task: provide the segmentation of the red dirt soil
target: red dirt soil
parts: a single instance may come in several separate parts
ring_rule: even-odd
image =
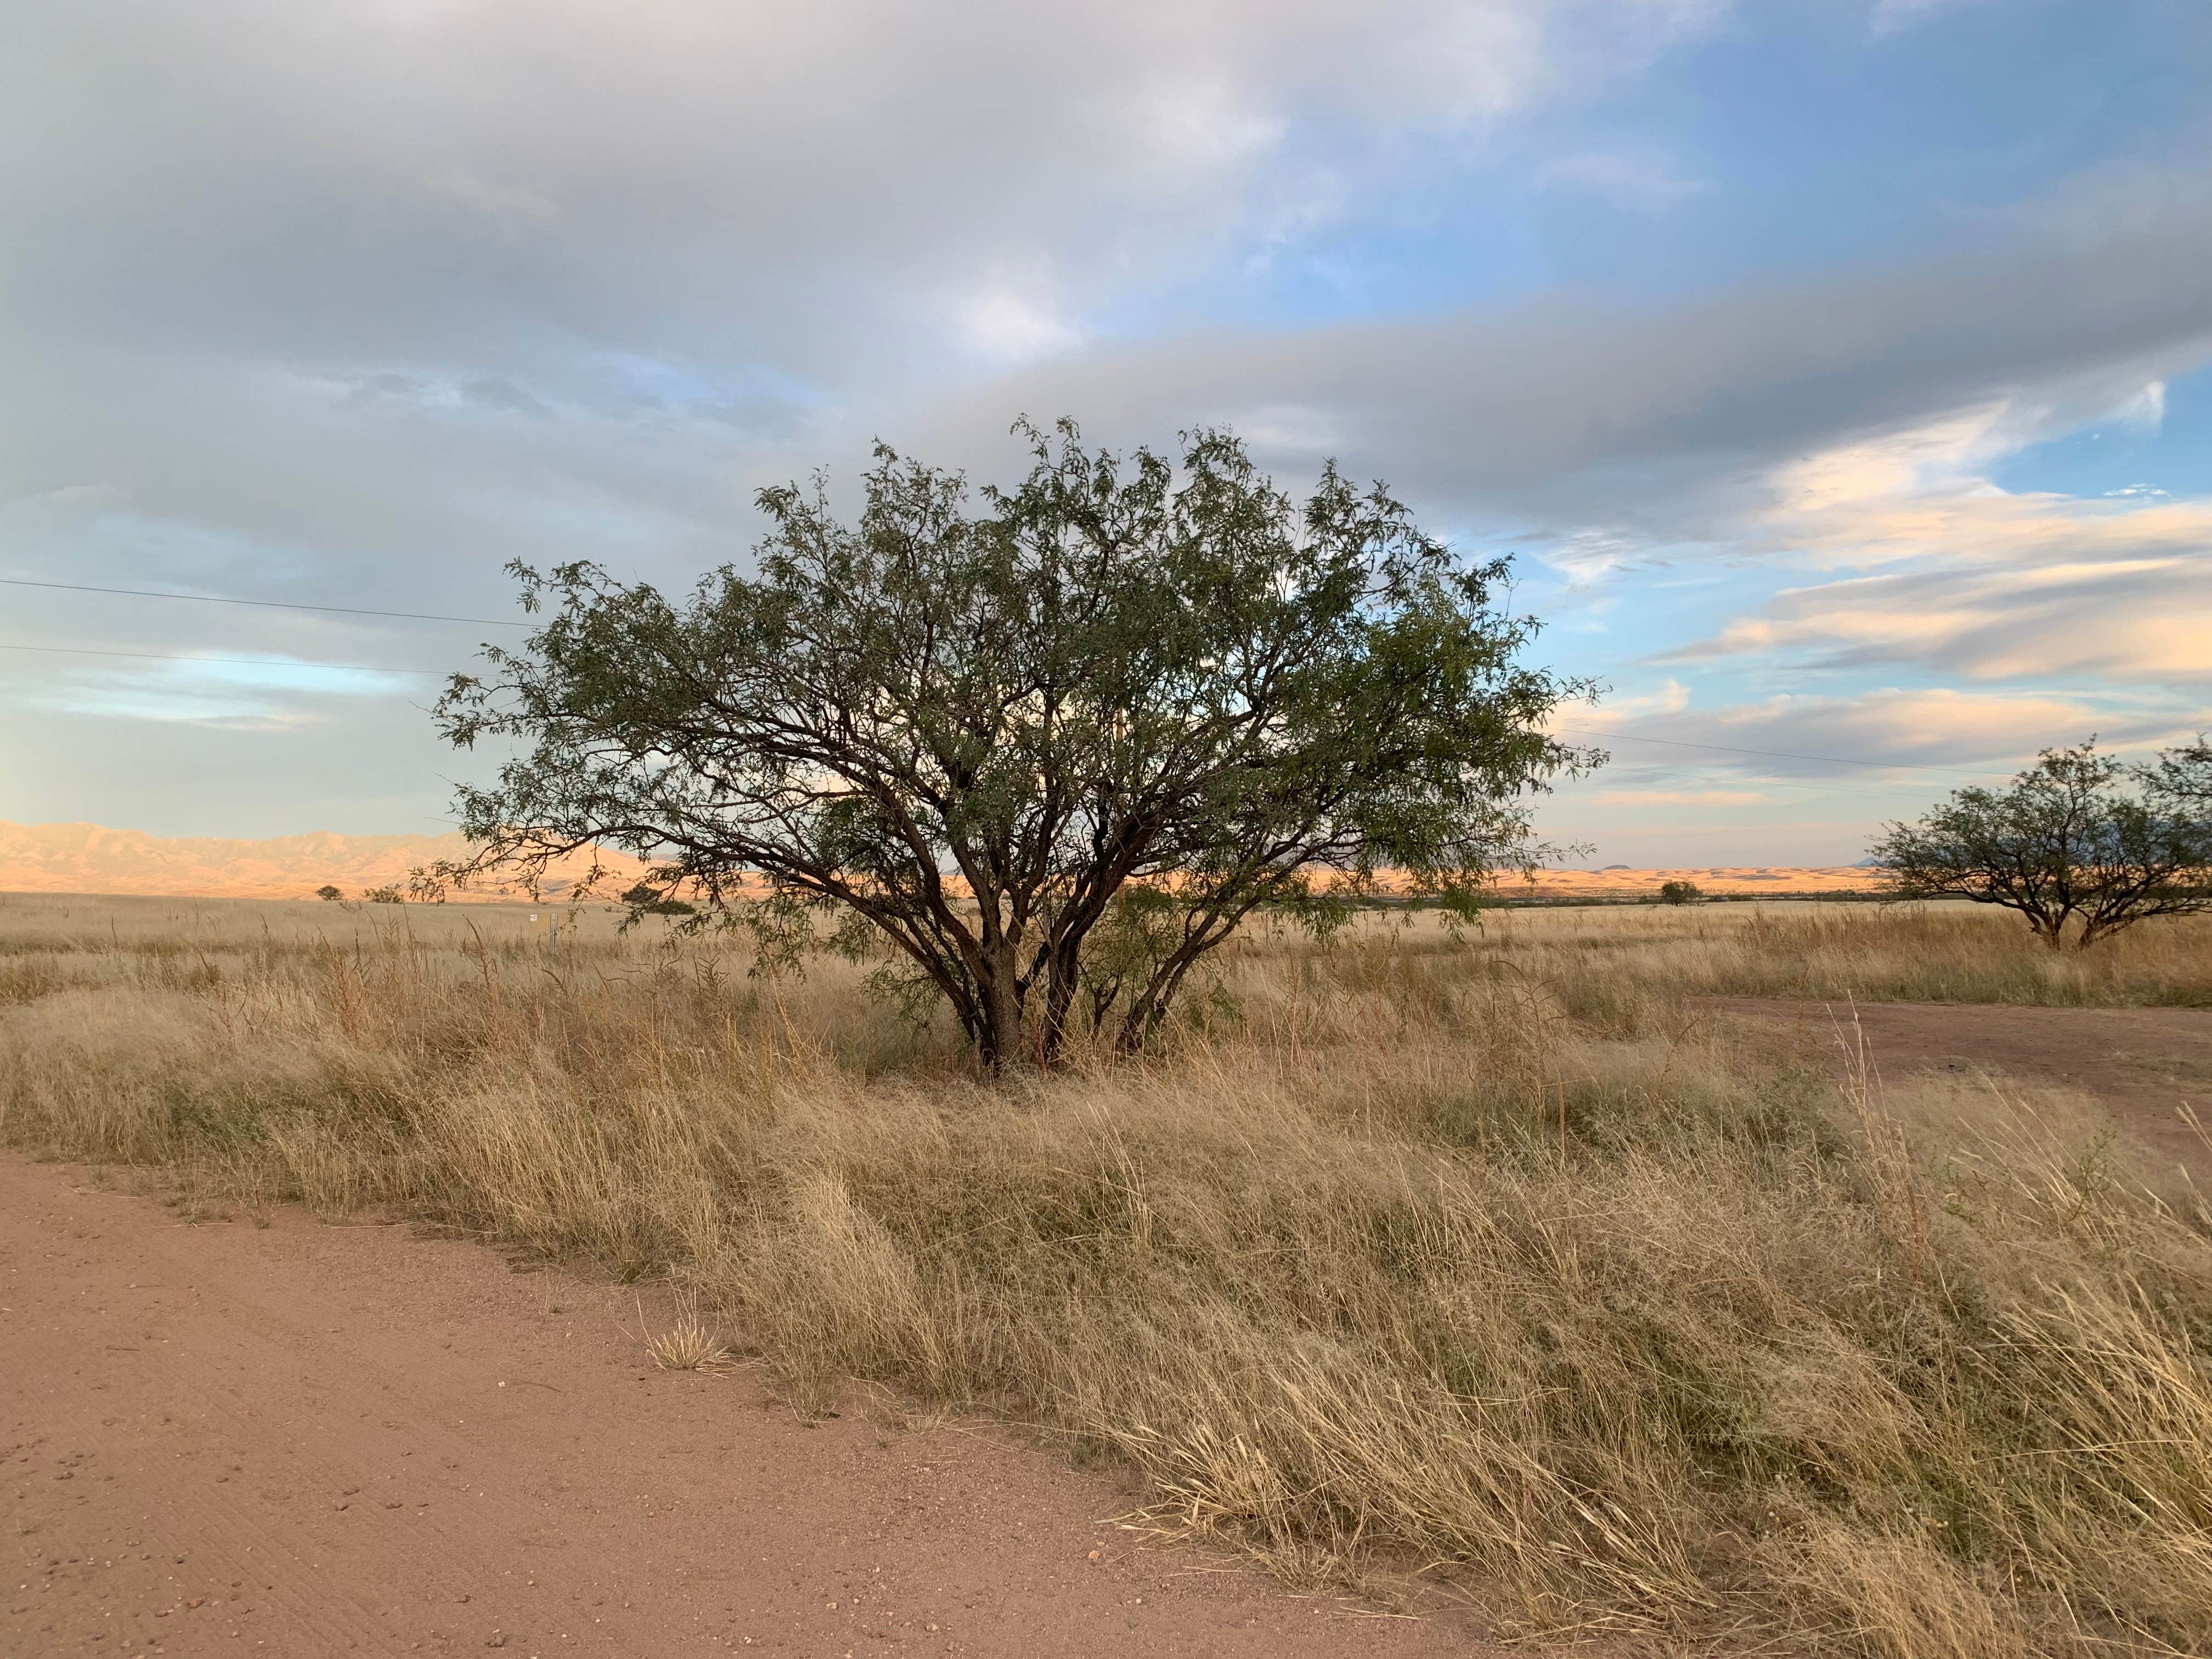
[[[403,1225],[318,1226],[296,1212],[198,1225],[148,1200],[88,1188],[86,1173],[5,1155],[0,1158],[0,1486],[9,1518],[0,1651],[13,1659],[71,1653],[390,1655],[501,1650],[513,1659],[562,1654],[890,1656],[1462,1656],[1476,1644],[1443,1621],[1381,1616],[1348,1600],[1295,1595],[1248,1571],[1195,1551],[1149,1547],[1103,1519],[1131,1507],[1127,1493],[1008,1435],[967,1427],[906,1431],[846,1415],[808,1428],[750,1376],[659,1372],[647,1362],[640,1331],[670,1316],[630,1291],[516,1271],[489,1248],[421,1237]]]
[[[1787,1027],[1808,1051],[1841,1057],[1838,1022],[1847,1027],[1855,1014],[1875,1064],[1893,1080],[1922,1071],[1981,1072],[2030,1084],[2056,1084],[2081,1090],[2107,1109],[2118,1123],[2166,1167],[2182,1164],[2199,1184],[2212,1190],[2212,1148],[2185,1121],[2179,1109],[2185,1103],[2212,1127],[2212,1011],[2179,1008],[2086,1008],[1901,1003],[1832,1004],[1741,997],[1696,998],[1695,1006],[1716,1013]]]

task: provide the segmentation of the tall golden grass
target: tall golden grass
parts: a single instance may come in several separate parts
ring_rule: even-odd
[[[987,1086],[943,1030],[913,1030],[871,1006],[847,973],[757,980],[740,950],[586,919],[554,949],[518,914],[100,901],[0,900],[0,1138],[49,1153],[144,1166],[189,1205],[303,1203],[328,1216],[376,1206],[623,1277],[660,1276],[750,1346],[800,1410],[863,1378],[932,1407],[1006,1415],[1133,1470],[1156,1523],[1247,1548],[1291,1578],[1378,1583],[1413,1568],[1511,1631],[1642,1630],[1907,1659],[2212,1650],[2212,1218],[2192,1190],[2144,1176],[2077,1098],[1929,1079],[1885,1087],[1841,1022],[1842,1068],[1773,1062],[1684,1012],[1686,989],[2059,1000],[2203,1000],[2204,932],[2141,930],[2077,969],[1975,915],[1861,909],[1515,914],[1465,937],[1380,921],[1325,951],[1260,933],[1239,945],[1155,1055]]]
[[[1638,906],[1492,913],[1483,931],[1490,948],[1557,981],[1583,980],[1595,992],[1627,985],[1717,994],[2052,1006],[2212,1006],[2212,929],[2203,917],[2144,922],[2112,941],[2112,948],[2055,951],[2034,939],[2010,911],[1955,901],[1930,904],[1824,903],[1722,903],[1680,908]]]

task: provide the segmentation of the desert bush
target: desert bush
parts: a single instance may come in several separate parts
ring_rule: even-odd
[[[1654,963],[1723,960],[1706,916],[1638,911],[1492,920],[1480,934],[1377,924],[1328,950],[1259,934],[1239,941],[1147,1060],[1097,1055],[1012,1088],[981,1080],[957,1030],[884,1022],[852,972],[750,980],[744,957],[709,940],[623,936],[590,915],[556,959],[503,913],[357,912],[351,939],[325,935],[312,904],[259,926],[128,909],[112,935],[76,915],[10,915],[66,979],[0,1010],[0,1138],[46,1152],[146,1166],[194,1205],[301,1199],[326,1212],[378,1205],[622,1277],[665,1276],[707,1320],[740,1334],[793,1402],[817,1411],[857,1376],[939,1408],[1001,1414],[1135,1472],[1154,1524],[1237,1545],[1304,1583],[1426,1562],[1507,1630],[1649,1630],[1898,1656],[2203,1651],[2212,1640],[2211,1243],[2203,1211],[2133,1176],[2126,1149],[2068,1097],[2003,1096],[1774,1066],[1688,1015]],[[1866,968],[1949,924],[1895,916],[1735,942],[1740,975],[1810,947]]]
[[[693,916],[698,914],[697,907],[687,902],[668,896],[645,884],[637,884],[621,895],[621,902],[638,914],[681,917]]]

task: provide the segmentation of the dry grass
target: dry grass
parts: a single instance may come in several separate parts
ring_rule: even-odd
[[[2045,969],[1980,915],[1557,912],[1498,918],[1468,941],[1376,925],[1329,955],[1255,937],[1156,1058],[988,1090],[940,1031],[912,1032],[869,1006],[842,974],[764,984],[734,952],[588,925],[555,954],[519,915],[8,899],[0,915],[0,1139],[159,1170],[189,1204],[299,1199],[325,1215],[381,1205],[629,1278],[655,1275],[744,1335],[802,1410],[860,1376],[933,1408],[1002,1413],[1134,1468],[1161,1525],[1223,1538],[1306,1580],[1420,1563],[1512,1630],[1646,1628],[1913,1659],[2212,1650],[2212,1222],[2193,1194],[2147,1183],[2077,1103],[1778,1068],[1681,1012],[1683,989],[1978,994],[2019,1000],[2199,1000],[2203,933],[2130,936],[2100,965]]]
[[[1626,907],[1493,913],[1484,930],[1489,949],[1554,981],[1583,980],[1599,998],[1630,988],[1720,994],[2045,1006],[2212,1006],[2212,918],[2166,919],[2144,923],[2094,950],[2055,951],[2036,940],[2010,912],[1957,901],[1931,904],[1727,903],[1676,908]]]
[[[660,1370],[714,1373],[727,1370],[733,1362],[733,1353],[714,1330],[694,1315],[685,1315],[668,1329],[647,1339],[647,1357]]]

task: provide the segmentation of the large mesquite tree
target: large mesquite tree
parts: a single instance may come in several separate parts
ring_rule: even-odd
[[[462,788],[458,806],[477,855],[428,873],[430,886],[497,867],[529,875],[581,847],[617,846],[656,861],[649,896],[680,891],[703,914],[748,920],[770,949],[829,943],[879,959],[893,988],[943,999],[989,1066],[1026,1056],[1048,1063],[1085,1024],[1139,1047],[1200,960],[1261,905],[1325,921],[1386,871],[1393,885],[1463,908],[1499,867],[1532,856],[1525,798],[1553,775],[1602,758],[1562,746],[1542,726],[1558,702],[1583,690],[1518,660],[1534,624],[1497,608],[1503,565],[1458,562],[1379,487],[1358,490],[1329,465],[1302,506],[1276,489],[1227,432],[1186,434],[1178,458],[1087,453],[1066,422],[1051,435],[1022,423],[1034,463],[1018,488],[981,489],[878,447],[857,523],[839,522],[820,483],[760,492],[769,529],[751,576],[722,568],[680,602],[583,563],[518,574],[526,605],[550,614],[522,649],[488,651],[489,672],[454,678],[437,712],[451,740],[520,739],[494,787]]]

